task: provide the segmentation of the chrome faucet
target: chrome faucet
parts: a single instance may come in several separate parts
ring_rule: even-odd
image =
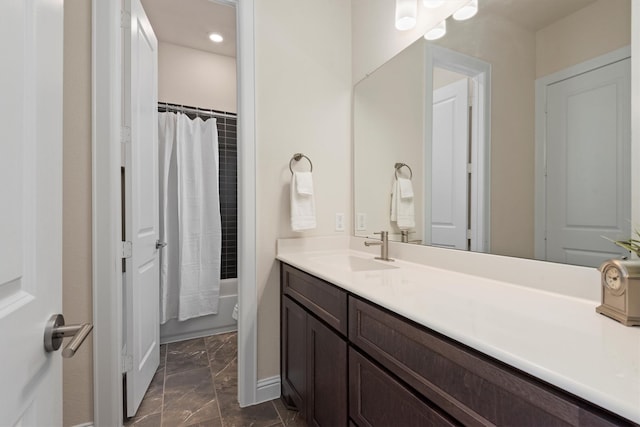
[[[388,257],[388,231],[383,231],[379,232],[375,232],[373,233],[381,235],[381,240],[373,242],[369,241],[364,241],[364,245],[368,247],[371,246],[377,246],[377,245],[381,246],[381,253],[380,257],[374,257],[377,259],[387,261],[395,261]]]

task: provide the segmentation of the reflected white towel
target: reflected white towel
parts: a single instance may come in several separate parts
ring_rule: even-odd
[[[302,231],[316,228],[315,205],[313,191],[313,184],[311,172],[294,172],[292,176],[291,187],[291,226],[293,231]]]
[[[406,197],[401,197],[402,189],[402,185],[400,182],[404,178],[400,178],[394,181],[391,196],[391,221],[395,221],[401,230],[406,230],[415,227],[415,211],[411,181],[404,179],[405,181],[409,181],[409,187],[405,191]]]

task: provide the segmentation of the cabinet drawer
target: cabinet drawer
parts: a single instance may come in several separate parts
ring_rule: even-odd
[[[282,293],[289,296],[307,309],[334,329],[346,336],[347,332],[347,293],[341,289],[324,281],[292,267],[286,264],[281,264],[281,275]]]
[[[389,375],[369,361],[354,349],[349,348],[349,380],[350,416],[360,427],[371,426],[401,426],[406,427],[417,426],[445,426],[449,427],[457,424],[423,401]]]
[[[604,411],[477,352],[365,301],[350,296],[349,301],[349,340],[424,396],[465,425],[570,426],[586,425],[597,426],[625,425],[625,421],[613,417]]]

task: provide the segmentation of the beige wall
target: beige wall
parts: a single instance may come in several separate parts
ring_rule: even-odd
[[[92,322],[92,292],[91,185],[91,2],[86,0],[64,0],[64,29],[63,148],[63,312],[67,323]],[[72,359],[63,359],[63,420],[65,427],[93,421],[92,334]]]
[[[536,77],[541,77],[625,46],[629,46],[631,42],[631,0],[599,0],[593,4],[538,31],[536,35]]]
[[[355,235],[370,236],[376,231],[387,230],[394,235],[389,238],[400,241],[400,231],[395,222],[390,222],[390,191],[395,179],[394,163],[399,162],[408,164],[412,168],[416,225],[412,230],[416,232],[409,236],[411,240],[422,239],[423,231],[423,192],[424,103],[425,93],[424,44],[419,41],[407,48],[369,76],[358,83],[354,90],[353,127],[354,149],[354,205],[356,214],[363,213],[367,215],[367,231],[355,231]]]
[[[220,55],[163,42],[158,44],[158,101],[230,112],[237,113],[236,66],[235,58]]]
[[[372,72],[422,36],[429,30],[470,0],[449,0],[442,6],[436,9],[428,9],[422,6],[422,1],[418,1],[418,20],[415,28],[407,31],[398,31],[395,27],[395,0],[351,0],[352,32],[352,80],[354,84]]]
[[[350,2],[342,0],[271,0],[267,2],[257,1],[255,7],[257,189],[257,220],[258,368],[258,379],[279,375],[279,268],[275,258],[275,240],[281,237],[347,234],[351,228],[351,141],[350,137],[351,105]],[[289,186],[291,175],[288,166],[291,157],[296,151],[308,155],[313,162],[317,225],[316,230],[295,234],[290,227]],[[345,232],[334,232],[334,215],[338,212],[345,213]]]
[[[450,19],[448,35],[435,44],[484,60],[491,64],[491,204],[491,253],[531,258],[533,254],[534,200],[534,106],[535,38],[534,33],[515,25],[503,18],[479,13],[476,17],[461,24]],[[469,39],[468,34],[473,34],[473,43]]]

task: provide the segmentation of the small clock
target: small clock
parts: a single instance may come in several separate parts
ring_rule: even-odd
[[[602,296],[601,305],[596,308],[597,312],[620,322],[627,326],[640,325],[640,261],[636,260],[625,260],[613,259],[604,262],[598,269],[601,273]]]

